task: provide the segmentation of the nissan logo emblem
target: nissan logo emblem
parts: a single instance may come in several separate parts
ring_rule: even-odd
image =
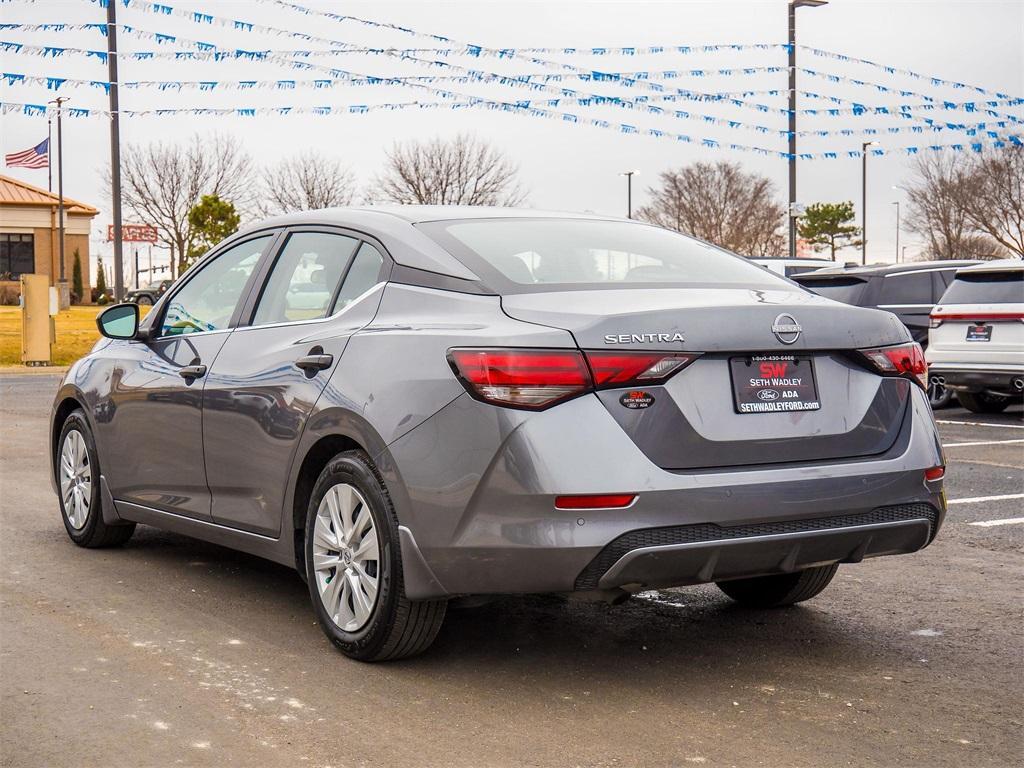
[[[799,338],[802,332],[802,328],[793,316],[787,313],[784,313],[777,316],[774,321],[771,328],[774,335],[781,343],[789,345],[795,343]]]

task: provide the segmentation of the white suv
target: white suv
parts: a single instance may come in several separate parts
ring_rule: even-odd
[[[1015,401],[1019,401],[1024,390],[1024,261],[1008,258],[958,270],[955,278],[931,313],[927,352],[929,376],[956,392],[961,405],[974,412],[999,412]]]

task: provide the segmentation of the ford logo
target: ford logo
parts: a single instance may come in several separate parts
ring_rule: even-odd
[[[757,397],[763,401],[773,401],[778,399],[779,395],[777,391],[770,389],[762,389],[757,392]]]
[[[802,332],[802,328],[793,316],[786,313],[777,316],[772,325],[771,329],[776,338],[782,343],[787,345],[795,343],[799,338]]]

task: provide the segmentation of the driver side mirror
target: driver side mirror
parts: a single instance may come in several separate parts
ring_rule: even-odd
[[[122,303],[110,307],[101,312],[96,318],[97,326],[101,334],[108,338],[119,340],[131,340],[139,337],[139,307],[132,303]]]

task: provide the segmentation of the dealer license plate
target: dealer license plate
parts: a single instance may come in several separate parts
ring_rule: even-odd
[[[815,379],[812,359],[808,356],[784,355],[764,355],[731,358],[730,363],[735,409],[737,413],[760,413],[819,410],[820,406]]]

